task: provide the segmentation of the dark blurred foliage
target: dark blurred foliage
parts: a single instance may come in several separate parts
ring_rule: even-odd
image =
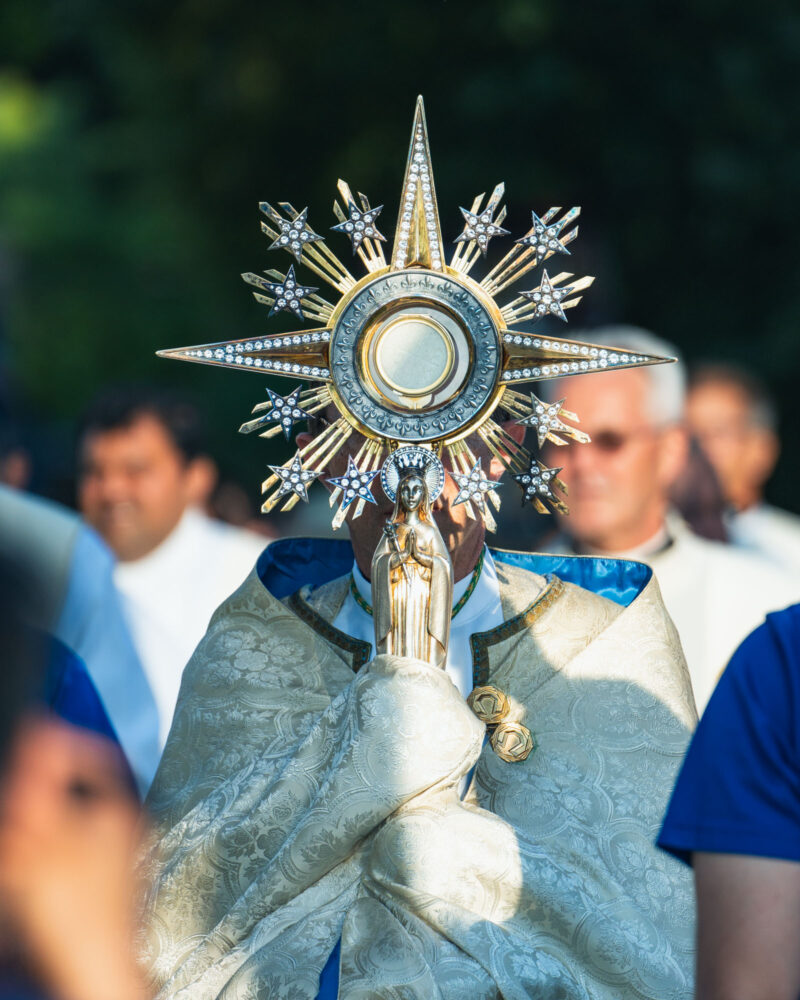
[[[505,179],[511,231],[518,236],[550,205],[582,204],[581,236],[574,246],[575,270],[599,278],[572,318],[572,327],[616,320],[644,326],[677,343],[689,359],[721,357],[752,364],[777,391],[787,436],[800,432],[794,387],[800,354],[800,261],[795,247],[800,200],[800,9],[787,0],[569,3],[547,0],[375,3],[248,3],[243,0],[122,0],[110,4],[94,0],[5,0],[0,9],[0,261],[7,360],[30,410],[59,446],[63,473],[70,461],[66,431],[89,395],[108,380],[144,378],[190,387],[208,404],[224,471],[256,488],[266,463],[286,454],[286,446],[236,436],[236,428],[263,394],[264,377],[156,360],[156,348],[248,336],[290,327],[255,303],[238,273],[291,263],[259,234],[258,200],[287,200],[310,207],[309,222],[320,233],[335,221],[330,210],[338,176],[384,205],[383,231],[392,234],[415,96],[425,94],[443,230],[452,239],[462,230],[458,206]],[[798,509],[792,463],[785,459],[771,491],[778,503]],[[351,254],[343,236],[329,242],[346,260]]]

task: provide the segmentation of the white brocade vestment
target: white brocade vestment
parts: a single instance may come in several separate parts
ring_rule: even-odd
[[[683,1000],[692,994],[693,902],[690,871],[652,846],[695,717],[688,677],[677,639],[652,578],[626,608],[569,583],[496,562],[504,624],[472,636],[475,682],[495,684],[508,695],[510,718],[531,728],[537,747],[524,763],[505,763],[485,744],[485,731],[445,672],[415,660],[371,655],[370,646],[333,627],[348,589],[347,577],[280,602],[270,595],[255,572],[218,611],[184,675],[172,731],[148,802],[160,838],[148,868],[152,886],[148,958],[161,1000],[316,998],[321,970],[340,939],[339,998],[610,1000]],[[476,764],[463,802],[457,789]]]

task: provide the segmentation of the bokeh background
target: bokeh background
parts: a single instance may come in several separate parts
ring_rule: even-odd
[[[207,408],[222,474],[256,495],[267,462],[285,458],[286,445],[237,436],[236,429],[263,394],[266,377],[157,360],[157,348],[252,336],[293,326],[256,303],[238,274],[291,263],[259,233],[259,199],[309,205],[309,223],[320,233],[330,227],[337,176],[385,207],[380,222],[388,237],[393,233],[415,97],[425,97],[443,231],[452,240],[462,229],[458,206],[505,180],[510,228],[517,237],[550,205],[583,205],[580,239],[573,245],[575,271],[598,276],[594,287],[571,317],[571,329],[619,320],[649,328],[678,345],[688,359],[723,358],[746,363],[769,380],[781,407],[784,455],[770,488],[771,500],[796,512],[797,375],[800,370],[800,260],[797,249],[800,190],[800,8],[784,0],[566,3],[558,0],[431,0],[406,3],[251,3],[244,0],[117,0],[5,0],[0,7],[0,332],[3,392],[12,397],[34,456],[36,490],[72,502],[74,420],[99,387],[125,377],[191,388]],[[351,255],[345,237],[334,234],[329,243],[347,262]]]

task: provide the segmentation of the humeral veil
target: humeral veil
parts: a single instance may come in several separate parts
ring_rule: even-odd
[[[150,864],[153,883],[148,951],[161,996],[185,1000],[336,996],[344,998],[577,998],[678,1000],[692,990],[693,903],[689,873],[652,845],[695,715],[681,647],[649,570],[639,563],[495,552],[505,623],[471,638],[475,685],[494,683],[509,697],[512,718],[531,729],[536,747],[524,762],[506,763],[485,742],[485,730],[443,671],[415,660],[379,655],[331,626],[345,596],[352,553],[348,543],[303,540],[274,543],[239,590],[221,606],[184,674],[174,725],[149,801],[160,839]]]

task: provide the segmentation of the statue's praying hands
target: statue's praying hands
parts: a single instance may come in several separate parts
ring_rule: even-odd
[[[452,600],[453,578],[450,558],[438,529],[431,515],[430,504],[424,479],[413,471],[403,478],[398,488],[394,516],[385,529],[384,536],[376,551],[372,565],[372,582],[377,652],[420,659],[437,666],[445,667]]]

